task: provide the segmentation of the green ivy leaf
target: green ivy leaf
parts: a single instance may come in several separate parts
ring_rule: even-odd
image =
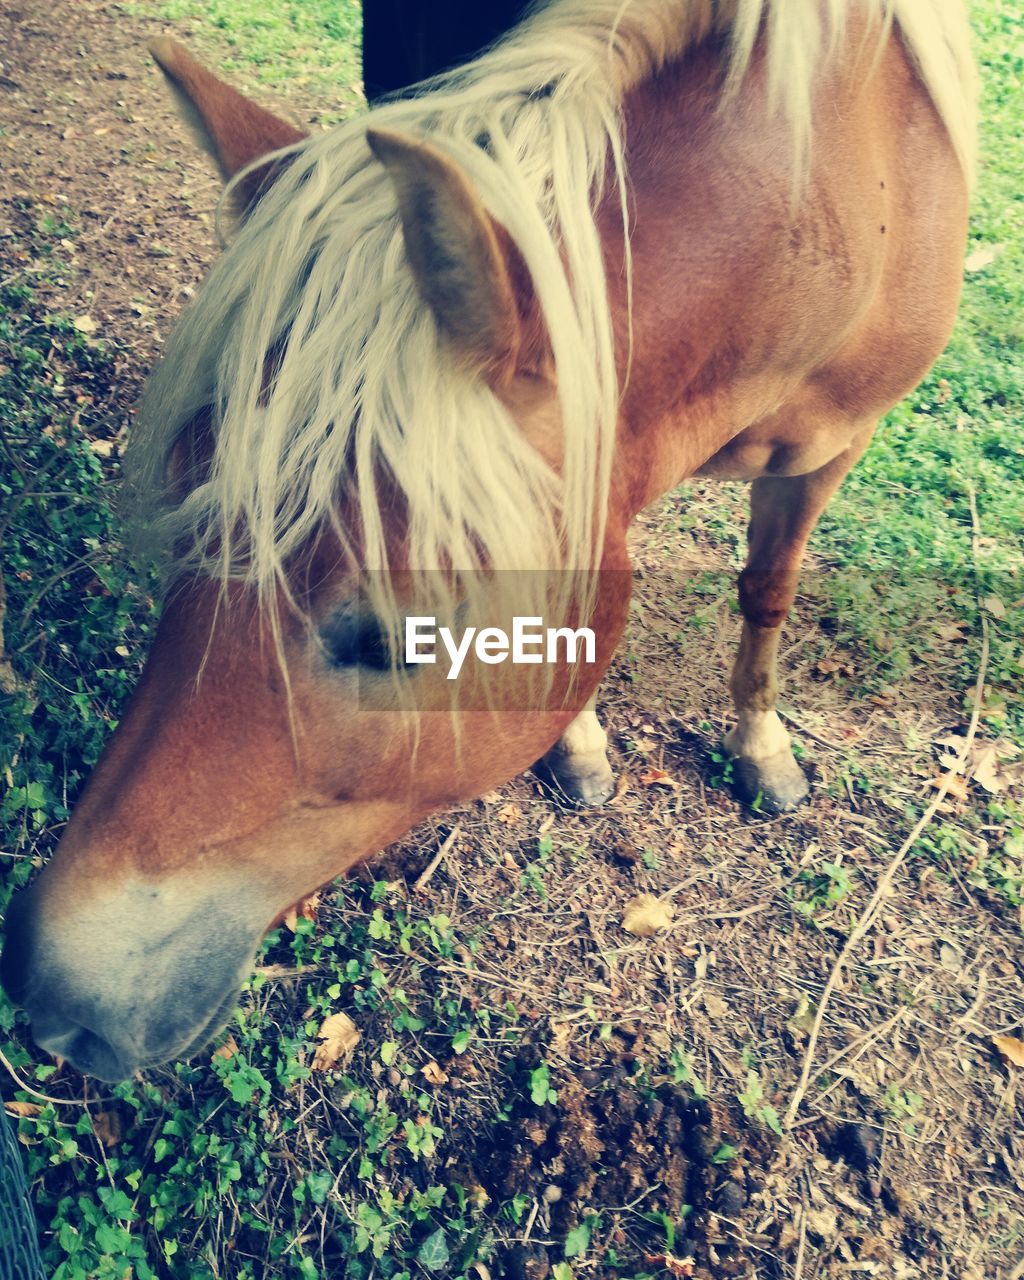
[[[435,1272],[441,1270],[448,1265],[450,1256],[444,1229],[439,1228],[426,1238],[420,1246],[417,1255],[417,1260],[426,1270]]]
[[[568,1233],[564,1246],[564,1257],[573,1258],[580,1256],[589,1246],[591,1237],[591,1229],[588,1222],[582,1222]]]

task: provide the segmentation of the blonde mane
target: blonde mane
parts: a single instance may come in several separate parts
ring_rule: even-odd
[[[738,92],[759,34],[763,31],[769,83],[789,123],[798,155],[810,138],[813,82],[823,58],[843,37],[848,0],[551,0],[497,47],[457,72],[431,82],[420,96],[374,109],[372,123],[429,137],[461,164],[493,216],[507,229],[530,271],[553,347],[564,438],[563,462],[558,475],[541,459],[489,386],[455,361],[411,277],[390,179],[365,145],[366,115],[298,144],[288,165],[212,272],[199,297],[178,325],[149,386],[128,466],[137,491],[178,570],[191,568],[250,583],[269,601],[287,582],[287,565],[324,527],[338,526],[339,493],[349,485],[359,514],[359,560],[387,597],[386,501],[381,478],[402,497],[408,520],[408,564],[414,569],[455,568],[464,584],[495,570],[567,568],[577,574],[577,599],[600,554],[620,396],[602,253],[593,213],[609,175],[626,205],[622,103],[628,91],[698,41],[717,33],[729,39],[725,93]],[[896,21],[969,175],[973,168],[973,72],[962,0],[862,0],[883,25]],[[184,427],[212,405],[215,448],[208,475],[181,502],[162,504],[168,459]],[[377,602],[392,617],[394,601]]]

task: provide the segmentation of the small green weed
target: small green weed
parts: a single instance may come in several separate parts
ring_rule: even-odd
[[[766,1101],[761,1077],[755,1069],[748,1068],[745,1089],[736,1096],[746,1117],[766,1126],[779,1136],[783,1135],[781,1120],[775,1107]]]
[[[813,869],[805,869],[799,873],[796,884],[786,891],[795,911],[811,924],[820,925],[819,915],[830,912],[846,901],[852,890],[856,870],[834,862],[822,861]]]

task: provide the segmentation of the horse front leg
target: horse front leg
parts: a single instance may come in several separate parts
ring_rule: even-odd
[[[777,663],[782,628],[796,594],[798,576],[810,534],[827,503],[870,439],[869,429],[844,452],[818,471],[793,477],[764,476],[751,483],[748,560],[739,580],[739,600],[744,623],[730,685],[738,720],[723,741],[733,760],[735,787],[741,799],[773,814],[792,810],[809,794],[809,784],[793,753],[791,739],[776,710],[778,686]]]
[[[777,691],[777,659],[782,627],[762,627],[750,621],[744,608],[745,618],[738,651],[729,684],[737,714],[737,724],[724,736],[724,745],[732,757],[735,789],[742,800],[770,813],[780,813],[794,808],[809,794],[809,784],[793,753],[790,735],[781,722],[776,709]],[[741,585],[741,600],[747,597]]]
[[[596,691],[572,722],[557,743],[546,753],[541,762],[542,768],[559,791],[575,803],[586,806],[599,806],[615,794],[615,779],[607,755],[608,737],[596,716]]]

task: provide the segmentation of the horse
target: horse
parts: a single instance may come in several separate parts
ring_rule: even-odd
[[[239,226],[152,373],[129,454],[131,492],[168,582],[159,629],[136,691],[79,800],[52,860],[10,906],[2,978],[41,1047],[105,1081],[197,1052],[227,1020],[262,935],[289,907],[443,807],[482,794],[542,760],[563,792],[582,805],[604,803],[614,785],[595,694],[626,623],[631,586],[626,533],[636,513],[690,476],[750,481],[749,552],[738,586],[743,628],[730,685],[737,718],[725,741],[743,792],[779,814],[802,802],[809,788],[776,710],[778,644],[811,529],[885,413],[920,381],[948,340],[958,303],[973,157],[975,77],[960,0],[626,0],[549,0],[492,50],[414,93],[310,137],[227,87],[168,39],[153,51],[230,186]],[[544,668],[471,662],[455,702],[441,665],[406,665],[396,638],[425,599],[452,618],[502,609],[507,582],[555,627],[588,625],[595,639],[592,663],[561,656]]]

